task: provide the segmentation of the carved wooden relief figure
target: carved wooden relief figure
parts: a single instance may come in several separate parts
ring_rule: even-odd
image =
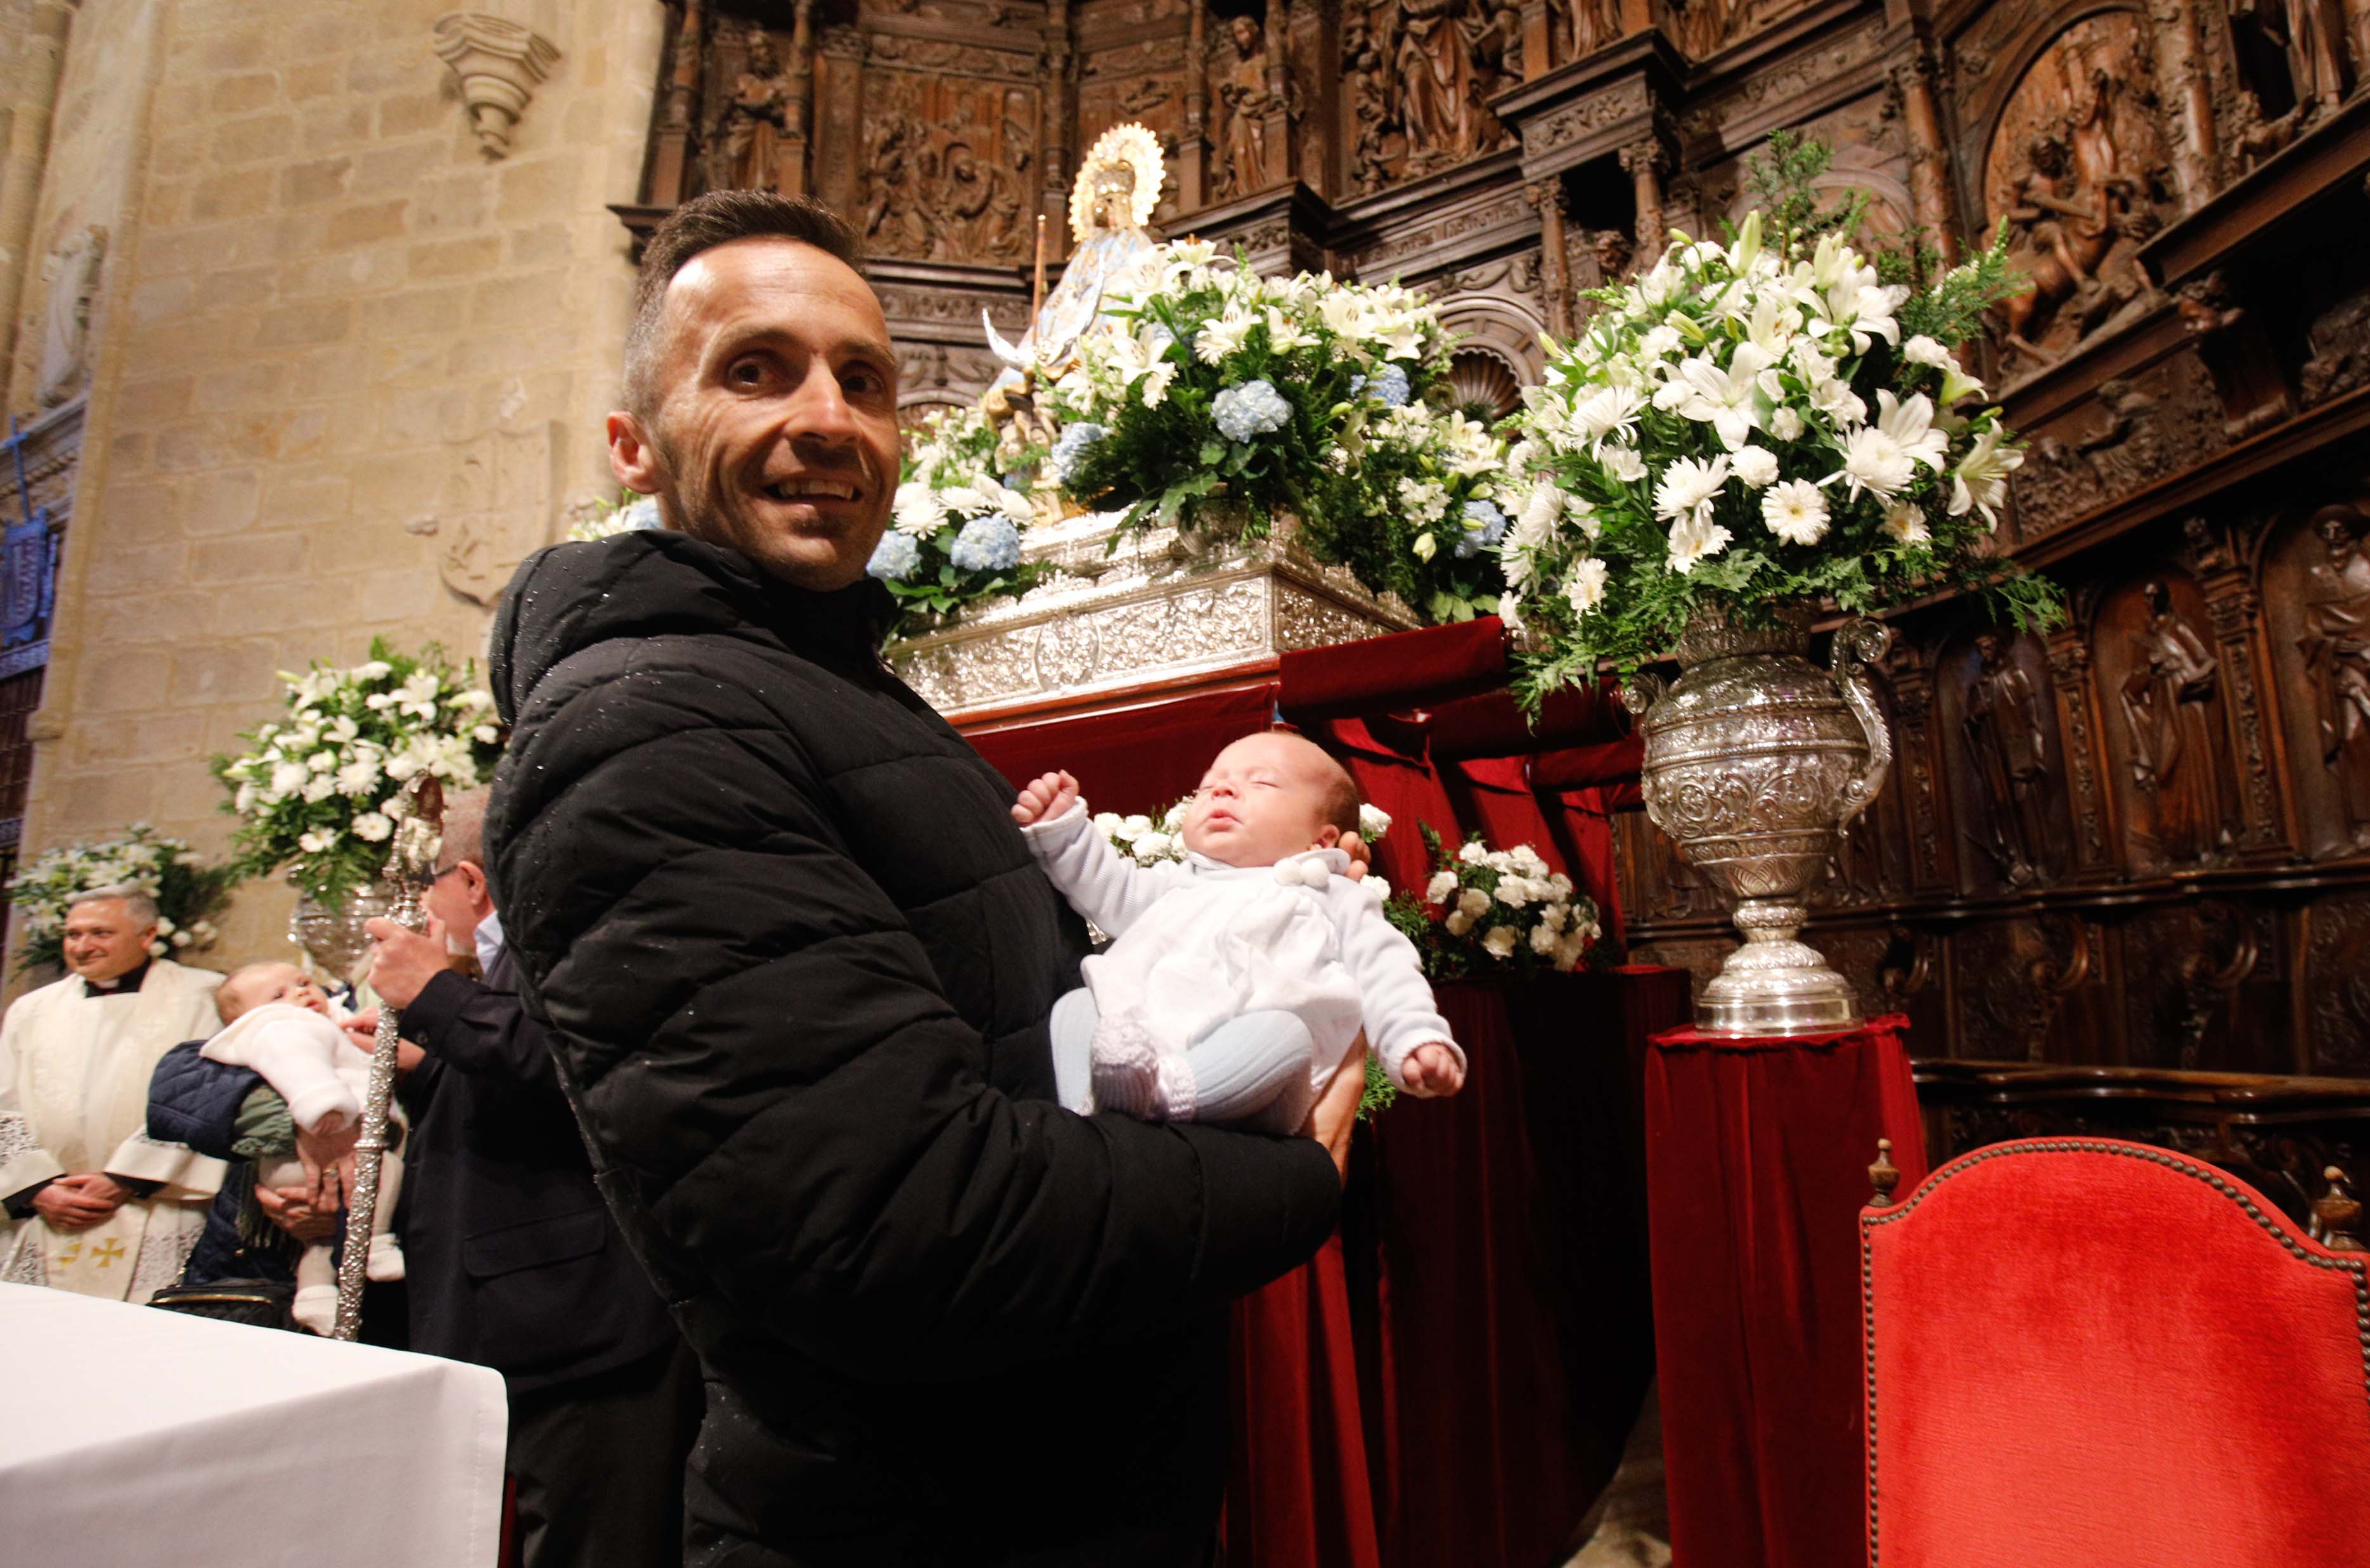
[[[1343,22],[1344,110],[1352,184],[1363,193],[1447,168],[1507,144],[1509,135],[1484,101],[1520,78],[1520,10],[1504,0],[1390,0],[1373,7],[1352,0]]]
[[[2326,558],[2310,568],[2303,608],[2306,633],[2299,640],[2309,685],[2318,762],[2333,778],[2346,837],[2354,848],[2370,848],[2370,559],[2360,533],[2361,516],[2350,506],[2324,507],[2311,521]]]
[[[2165,858],[2177,863],[2215,858],[2228,840],[2218,775],[2218,663],[2201,632],[2173,605],[2165,582],[2152,578],[2140,586],[2145,623],[2131,635],[2126,651],[2127,670],[2116,695],[2125,729],[2128,767],[2134,786],[2148,801],[2157,846]]]
[[[1218,151],[1214,165],[1213,201],[1228,201],[1263,189],[1270,183],[1266,128],[1269,109],[1264,30],[1260,21],[1248,16],[1237,16],[1229,21],[1214,92],[1219,107]]]
[[[865,127],[869,190],[863,229],[877,252],[916,259],[988,261],[1023,261],[1033,248],[1031,210],[1038,108],[1034,91],[949,74],[868,69]],[[916,59],[916,64],[938,64],[932,56]]]
[[[2026,465],[2012,478],[2019,534],[2035,538],[2106,502],[2197,463],[2227,444],[2228,434],[2210,375],[2195,354],[2177,354],[2134,378],[2110,377],[2100,382],[2090,398],[2031,432]]]
[[[2315,318],[2307,334],[2311,353],[2300,368],[2298,379],[2301,402],[2307,408],[2315,407],[2370,381],[2370,294],[2357,294],[2338,302]]]
[[[2158,228],[2169,158],[2155,110],[2156,91],[2139,21],[2128,12],[2088,17],[2062,34],[2034,63],[2010,98],[1994,130],[1985,179],[1990,217],[2010,224],[2014,267],[2030,281],[2030,290],[2002,304],[2004,339],[2027,365],[2052,362],[2145,290],[2134,258],[2137,245]]]
[[[791,77],[770,34],[762,27],[752,27],[746,37],[746,68],[739,73],[709,133],[711,164],[708,180],[709,189],[762,189],[792,193],[800,188],[799,173],[783,167],[785,156],[796,154],[797,143],[788,138],[786,111],[791,97]]]
[[[2229,12],[2233,40],[2247,86],[2261,116],[2284,122],[2279,140],[2288,139],[2294,130],[2344,97],[2345,21],[2337,0],[2238,0]]]
[[[1674,43],[1687,55],[1699,59],[1742,40],[1805,7],[1808,0],[1670,0],[1664,25]],[[1592,7],[1601,13],[1616,11],[1614,5],[1601,4]],[[1618,22],[1611,24],[1617,33]]]
[[[1991,861],[2000,880],[2016,888],[2035,882],[2050,865],[2046,797],[2051,785],[2047,732],[2049,709],[2041,692],[1997,634],[1984,631],[1974,639],[1977,667],[1968,688],[1962,723],[1973,778],[1980,794],[1980,821],[1968,826],[1965,836]]]
[[[1364,194],[1378,190],[1387,181],[1392,152],[1390,83],[1368,13],[1363,6],[1352,5],[1344,20],[1340,56],[1345,81],[1344,99],[1349,116],[1349,178],[1353,190]]]
[[[1572,0],[1570,6],[1570,32],[1568,59],[1579,59],[1617,40],[1622,35],[1618,0]]]

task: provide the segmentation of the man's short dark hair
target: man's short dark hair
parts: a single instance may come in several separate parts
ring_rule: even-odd
[[[825,204],[810,197],[787,197],[767,190],[734,190],[707,192],[677,207],[653,232],[643,251],[636,285],[634,315],[625,347],[625,393],[627,409],[647,419],[659,402],[655,375],[664,297],[670,282],[696,255],[726,244],[750,238],[777,238],[811,245],[862,273],[860,239],[853,227]]]

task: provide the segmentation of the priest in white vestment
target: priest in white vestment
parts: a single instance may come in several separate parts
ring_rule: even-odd
[[[0,1198],[7,1216],[6,1246],[0,1250],[0,1282],[49,1286],[140,1304],[176,1278],[202,1228],[206,1207],[225,1172],[222,1164],[178,1145],[151,1141],[144,1131],[149,1083],[156,1063],[172,1046],[218,1030],[213,994],[223,976],[150,955],[158,915],[153,901],[136,891],[103,888],[79,898],[68,913],[62,943],[70,975],[19,997],[0,1024]]]

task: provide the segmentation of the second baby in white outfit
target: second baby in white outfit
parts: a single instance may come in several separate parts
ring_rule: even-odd
[[[312,980],[293,964],[267,963],[247,965],[230,975],[217,990],[217,1009],[225,1027],[201,1049],[205,1059],[255,1070],[284,1101],[295,1127],[319,1136],[338,1133],[360,1123],[372,1058],[345,1036],[333,1004]],[[322,1336],[330,1333],[336,1309],[336,1271],[331,1242],[307,1243],[297,1262],[292,1314],[300,1325]],[[365,1267],[372,1281],[397,1281],[405,1275],[402,1251],[391,1226],[401,1182],[402,1160],[392,1149],[384,1157],[375,1220]],[[260,1185],[289,1186],[308,1179],[301,1161],[293,1156],[256,1173]]]
[[[1048,773],[1021,790],[1012,812],[1050,878],[1079,913],[1115,940],[1106,951],[1084,962],[1085,986],[1057,1002],[1051,1020],[1057,1079],[1064,1104],[1162,1120],[1222,1122],[1275,1133],[1296,1130],[1363,1032],[1394,1085],[1421,1096],[1455,1092],[1467,1063],[1436,1008],[1414,946],[1389,925],[1375,896],[1347,874],[1352,859],[1339,845],[1358,824],[1358,793],[1345,771],[1319,747],[1297,736],[1270,732],[1233,743],[1212,764],[1185,811],[1186,861],[1140,867],[1095,830],[1071,775]]]

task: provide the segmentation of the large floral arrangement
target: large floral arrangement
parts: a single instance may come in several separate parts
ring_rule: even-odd
[[[22,942],[17,963],[25,971],[61,964],[63,923],[74,898],[96,889],[121,887],[146,894],[158,907],[157,937],[149,947],[153,957],[209,947],[219,935],[210,917],[222,910],[239,876],[232,867],[207,864],[185,840],[159,836],[148,824],[132,824],[118,837],[57,848],[38,857],[11,878],[7,885],[12,906],[20,914]]]
[[[981,408],[931,412],[907,441],[891,525],[868,564],[868,572],[884,583],[904,611],[898,629],[906,635],[949,623],[968,605],[989,597],[1022,593],[1037,580],[1041,569],[1022,559],[1022,535],[1033,518],[1030,496],[994,471],[997,433]]]
[[[1236,527],[1251,538],[1268,532],[1279,515],[1295,516],[1317,558],[1348,566],[1371,591],[1393,592],[1436,618],[1460,618],[1494,599],[1500,577],[1489,552],[1506,526],[1495,499],[1503,447],[1488,430],[1453,409],[1447,377],[1449,339],[1429,297],[1396,285],[1352,285],[1321,274],[1266,279],[1202,241],[1161,245],[1106,293],[1104,309],[1118,329],[1088,334],[1053,395],[1063,430],[1051,453],[1050,474],[1080,505],[1124,513],[1125,526]]]
[[[1947,586],[1978,591],[2017,626],[2044,624],[2055,613],[2054,589],[2009,567],[1989,548],[2009,475],[2022,460],[1999,416],[1953,352],[1980,330],[1983,309],[2009,291],[2003,241],[1922,285],[1931,254],[1866,257],[1848,241],[1858,210],[1822,215],[1806,190],[1825,149],[1785,138],[1754,175],[1766,201],[1724,244],[1679,236],[1632,284],[1593,294],[1600,306],[1577,340],[1552,355],[1545,386],[1529,389],[1513,463],[1535,479],[1501,548],[1509,585],[1503,613],[1546,651],[1527,665],[1526,695],[1592,677],[1599,660],[1631,668],[1664,651],[1697,611],[1717,608],[1746,624],[1766,624],[1785,606],[1828,600],[1847,612],[1876,613]]]
[[[409,810],[401,787],[424,771],[455,790],[474,788],[490,777],[503,743],[489,694],[479,687],[475,663],[454,666],[432,643],[416,657],[398,653],[374,639],[368,662],[346,670],[317,664],[301,675],[283,673],[285,716],[242,735],[251,749],[214,758],[211,767],[229,793],[224,808],[238,817],[236,870],[259,875],[285,866],[306,893],[332,901],[379,874],[396,823]]]
[[[1468,837],[1452,856],[1430,824],[1421,825],[1433,870],[1421,900],[1402,895],[1386,907],[1395,925],[1416,944],[1432,979],[1452,979],[1470,974],[1543,970],[1570,972],[1579,967],[1594,950],[1602,933],[1597,906],[1561,872],[1554,872],[1530,845],[1492,851],[1480,837]]]

